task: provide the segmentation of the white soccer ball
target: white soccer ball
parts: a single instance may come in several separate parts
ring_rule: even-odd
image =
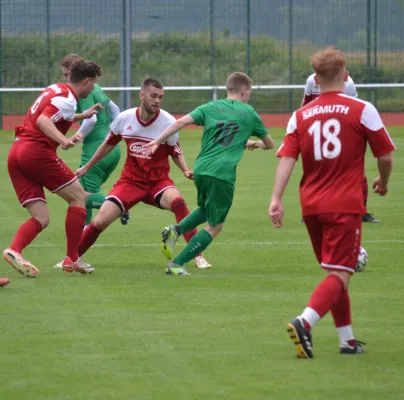
[[[367,264],[368,260],[368,255],[366,251],[363,247],[360,247],[357,263],[355,270],[357,272],[362,272],[365,268]]]

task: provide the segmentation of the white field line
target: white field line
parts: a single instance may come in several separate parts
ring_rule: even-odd
[[[215,246],[227,246],[231,247],[244,246],[250,247],[261,246],[285,246],[306,245],[310,245],[310,241],[264,241],[260,242],[248,241],[239,241],[235,242],[213,242],[212,245]],[[161,245],[158,243],[123,243],[112,244],[100,243],[98,244],[94,244],[93,247],[98,248],[121,248],[150,247],[158,247]],[[396,239],[391,240],[368,240],[362,241],[362,244],[386,244],[393,243],[400,244],[404,243],[404,240]],[[42,248],[63,247],[66,245],[63,243],[59,244],[34,244],[28,247],[37,248]],[[180,247],[184,247],[186,243],[180,243],[176,246]]]

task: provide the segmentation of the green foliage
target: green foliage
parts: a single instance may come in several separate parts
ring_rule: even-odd
[[[215,40],[212,61],[209,35],[203,32],[195,34],[173,33],[135,35],[132,40],[132,67],[133,85],[137,87],[144,78],[151,76],[161,80],[167,86],[223,85],[228,74],[236,70],[246,71],[247,59],[246,41],[224,33]],[[118,35],[101,35],[94,33],[77,32],[73,33],[52,33],[48,42],[45,34],[33,34],[14,37],[7,36],[3,38],[3,87],[43,87],[60,79],[59,62],[66,53],[75,52],[98,62],[103,68],[102,86],[119,86],[120,72],[119,57],[120,45]],[[251,37],[251,74],[256,84],[304,84],[307,77],[311,72],[309,57],[315,48],[308,42],[294,42],[292,65],[290,69],[288,42],[273,39],[269,36],[259,35]],[[400,53],[379,53],[377,70],[372,69],[368,71],[365,52],[348,53],[349,71],[357,83],[370,81],[391,82],[404,82],[404,61]],[[261,112],[287,112],[299,106],[302,95],[301,90],[273,92],[269,91],[255,93],[252,98],[252,104]],[[164,107],[172,112],[185,112],[210,99],[210,92],[195,91],[193,92],[167,92]],[[3,94],[3,114],[22,114],[38,93]],[[376,99],[389,111],[402,111],[404,104],[402,91],[397,90],[390,93],[381,90]],[[109,93],[114,101],[118,101],[118,93]],[[137,102],[137,95],[133,93],[133,104]],[[213,82],[211,78],[211,68],[213,68]]]

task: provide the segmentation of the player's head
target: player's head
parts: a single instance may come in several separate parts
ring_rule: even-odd
[[[70,67],[69,83],[73,88],[79,98],[85,98],[91,93],[98,78],[102,74],[102,70],[96,63],[91,61],[87,61],[83,59],[78,59],[73,61]]]
[[[247,103],[250,97],[251,92],[252,88],[252,80],[247,74],[240,72],[233,72],[227,79],[226,84],[226,88],[228,95],[244,102]]]
[[[148,114],[154,114],[158,111],[164,95],[164,89],[162,83],[157,80],[150,78],[143,80],[139,95],[141,100],[141,105]]]
[[[312,67],[315,72],[321,88],[325,85],[334,85],[343,83],[346,73],[346,58],[343,52],[334,46],[327,46],[318,50],[311,56],[310,60]]]
[[[62,74],[66,81],[70,80],[69,79],[70,72],[70,68],[74,60],[83,59],[81,56],[75,53],[68,53],[62,60],[60,64],[60,69],[61,67]]]

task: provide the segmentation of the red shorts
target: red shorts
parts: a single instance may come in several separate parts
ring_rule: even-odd
[[[316,257],[322,268],[329,270],[342,270],[350,273],[354,273],[357,262],[361,240],[362,216],[359,214],[329,213],[325,214],[304,216],[304,221],[308,231]]]
[[[46,202],[46,197],[44,191],[44,187],[52,192],[56,192],[75,181],[77,179],[74,173],[70,169],[58,156],[56,152],[44,143],[27,141],[17,141],[13,143],[8,155],[8,169],[11,180],[21,205],[25,206],[28,203],[34,201],[42,201]]]
[[[164,179],[154,182],[147,183],[145,182],[136,182],[121,178],[116,182],[111,191],[105,199],[115,199],[120,204],[122,211],[127,211],[139,202],[143,202],[153,206],[159,207],[155,200],[157,196],[163,193],[167,188],[177,188],[171,179]]]

